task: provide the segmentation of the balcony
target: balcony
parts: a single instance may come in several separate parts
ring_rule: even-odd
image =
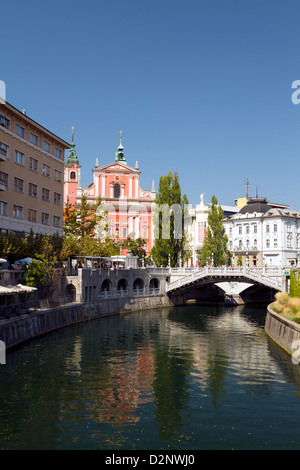
[[[234,251],[235,254],[240,255],[238,254],[242,255],[247,253],[253,255],[257,254],[259,251],[257,246],[253,246],[247,245],[248,246],[242,245],[243,246],[238,245],[240,246],[235,246],[233,251]]]

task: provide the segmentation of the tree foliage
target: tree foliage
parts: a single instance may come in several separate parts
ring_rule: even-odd
[[[291,297],[295,297],[300,298],[300,283],[299,272],[294,272],[292,269],[290,272],[290,278],[289,293]]]
[[[27,243],[25,238],[17,236],[14,232],[11,232],[7,235],[1,232],[0,237],[0,256],[5,259],[9,262],[12,262],[23,257],[27,256],[28,251],[27,248]]]
[[[160,177],[159,186],[156,202],[156,208],[153,219],[154,227],[154,245],[151,251],[151,255],[157,266],[167,266],[169,262],[171,266],[176,266],[179,262],[179,258],[184,259],[186,243],[186,236],[184,232],[184,210],[188,202],[186,195],[181,196],[181,188],[179,182],[179,177],[177,173],[168,172],[168,174]]]
[[[55,256],[59,258],[63,243],[63,238],[58,234],[50,235],[46,235],[38,233],[36,234],[31,230],[28,235],[22,234],[24,235],[19,236],[12,232],[8,234],[0,233],[0,257],[7,259],[8,262],[12,263],[17,260],[28,257],[34,257],[36,253],[40,254],[44,253],[48,256]]]
[[[145,249],[146,242],[144,239],[140,238],[135,239],[135,240],[128,236],[126,240],[123,241],[122,247],[132,253],[133,256],[138,256],[139,260],[140,260],[144,259],[147,263],[146,257],[147,253]]]
[[[31,264],[26,267],[24,275],[24,280],[26,285],[38,288],[41,294],[41,298],[47,298],[51,295],[54,290],[58,280],[59,275],[58,271],[54,269],[57,262],[57,258],[43,254],[36,254]]]
[[[230,264],[231,257],[228,249],[227,248],[228,239],[222,221],[224,217],[224,213],[221,207],[218,203],[217,199],[213,194],[211,208],[208,215],[208,225],[203,247],[201,251],[201,264],[205,264],[209,261],[213,266],[226,265]]]
[[[64,232],[65,236],[89,237],[93,237],[95,234],[95,229],[97,224],[100,220],[100,218],[97,214],[97,210],[101,203],[101,198],[97,198],[96,204],[90,204],[87,199],[87,196],[83,195],[80,204],[71,205],[68,200],[65,208],[64,225]]]
[[[65,259],[71,255],[79,255],[102,256],[104,257],[118,254],[120,249],[119,245],[116,241],[109,238],[103,239],[97,236],[97,229],[105,215],[105,211],[98,211],[101,205],[101,198],[97,199],[96,204],[89,204],[86,196],[83,196],[80,204],[72,205],[67,202],[65,210],[64,227],[64,236],[62,249],[60,255],[60,259]]]

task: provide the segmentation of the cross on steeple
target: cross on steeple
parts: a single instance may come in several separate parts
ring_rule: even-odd
[[[123,150],[124,150],[122,143],[122,136],[123,132],[124,131],[120,130],[120,143],[117,151],[115,155],[115,160],[117,161],[121,161],[122,163],[127,165],[126,159],[125,159]]]
[[[69,155],[66,161],[66,165],[76,164],[80,164],[79,163],[76,153],[74,139],[74,126],[71,127],[72,131],[72,140],[70,146]]]

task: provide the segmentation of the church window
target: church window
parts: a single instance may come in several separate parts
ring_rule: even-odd
[[[74,179],[75,181],[76,177],[76,172],[75,171],[71,171],[70,174],[70,179]]]
[[[120,186],[118,183],[114,185],[114,198],[119,198],[120,196]]]

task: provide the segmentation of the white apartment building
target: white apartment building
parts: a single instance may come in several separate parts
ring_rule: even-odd
[[[223,222],[228,238],[228,248],[233,254],[233,258],[232,262],[236,266],[240,257],[244,266],[277,266],[281,267],[300,266],[300,211],[295,211],[284,205],[271,203],[264,198],[250,198],[245,206],[240,209],[238,213],[225,218]]]

